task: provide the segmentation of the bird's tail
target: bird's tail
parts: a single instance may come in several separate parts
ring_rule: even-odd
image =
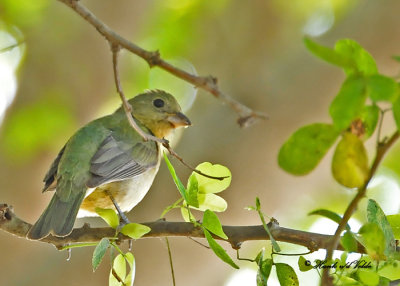
[[[62,201],[56,193],[54,195],[45,211],[43,213],[38,220],[32,227],[29,231],[27,235],[28,238],[37,240],[45,237],[51,233],[56,236],[62,237],[66,236],[71,233],[79,208],[85,196],[85,192],[83,192],[73,197],[70,197],[68,201]]]

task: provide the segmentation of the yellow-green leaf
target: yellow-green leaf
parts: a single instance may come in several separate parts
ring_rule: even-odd
[[[385,254],[384,254],[386,242],[384,234],[381,228],[375,223],[365,223],[360,229],[358,233],[362,236],[357,239],[363,244],[366,249],[368,254],[372,259],[377,260],[385,260],[386,258]]]
[[[370,286],[374,286],[379,285],[379,275],[375,272],[362,269],[360,269],[356,272],[360,280],[363,284],[362,285]]]
[[[115,229],[117,228],[119,224],[119,220],[118,216],[114,210],[112,209],[105,209],[97,207],[96,206],[95,210],[98,215],[110,226]]]
[[[120,282],[118,280],[115,276],[117,275],[120,280],[125,281],[126,275],[126,261],[122,254],[118,254],[114,259],[112,269],[110,270],[109,279],[109,286],[120,286],[124,285]]]
[[[216,212],[222,212],[226,210],[227,206],[227,202],[221,197],[217,195],[210,193],[206,194],[198,194],[199,208],[194,208],[203,211],[209,209]]]
[[[280,285],[283,286],[298,286],[299,282],[296,274],[292,267],[290,265],[283,263],[277,263],[275,264],[276,268],[276,271]]]
[[[393,215],[387,215],[386,217],[391,226],[391,227],[393,231],[394,236],[396,239],[400,239],[400,214],[397,214]]]
[[[191,205],[195,207],[199,207],[198,197],[198,193],[199,189],[198,186],[198,182],[196,176],[192,174],[189,178],[187,187],[186,192],[187,201],[186,202],[190,205]]]
[[[336,148],[332,161],[332,170],[333,176],[337,182],[346,187],[353,188],[361,187],[365,183],[369,173],[368,160],[366,151],[362,142],[356,135],[346,132]]]
[[[151,231],[151,228],[145,225],[140,224],[136,223],[130,223],[123,226],[120,231],[121,233],[134,239],[138,239],[142,237],[144,235]]]
[[[228,177],[220,180],[208,178],[197,173],[193,172],[192,175],[196,176],[198,184],[199,193],[217,193],[222,191],[229,187],[231,180],[231,174],[230,170],[226,167],[218,164],[212,164],[208,162],[203,162],[195,168],[205,174],[217,177]]]
[[[135,265],[135,260],[133,254],[130,252],[129,252],[125,254],[125,259],[128,263],[130,268],[130,270],[128,274],[125,279],[125,284],[128,285],[133,285],[133,283],[135,276],[135,272],[136,268]]]
[[[308,261],[303,257],[305,256],[299,256],[298,262],[299,270],[303,272],[309,271],[309,270],[313,269],[313,266],[312,266],[310,261]]]
[[[347,230],[349,231],[346,231],[340,241],[341,245],[343,246],[346,251],[351,252],[356,252],[358,248],[357,240],[355,238],[351,231]]]
[[[208,209],[204,212],[202,225],[209,231],[218,236],[224,239],[228,239],[228,238],[224,232],[221,224],[216,214],[210,210]]]

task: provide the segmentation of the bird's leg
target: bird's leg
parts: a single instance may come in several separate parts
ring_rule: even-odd
[[[120,226],[118,227],[121,227],[126,224],[129,224],[130,222],[128,218],[126,216],[122,211],[117,203],[114,198],[108,190],[107,189],[106,193],[110,198],[114,205],[119,215],[120,219]]]

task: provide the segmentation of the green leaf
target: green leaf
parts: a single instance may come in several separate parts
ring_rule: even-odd
[[[232,176],[230,170],[226,167],[222,165],[216,164],[212,164],[208,162],[203,162],[195,168],[205,174],[217,177],[227,177],[222,180],[211,179],[194,172],[192,174],[197,178],[198,184],[199,193],[217,193],[222,191],[229,187],[231,180]]]
[[[195,176],[192,174],[189,178],[188,182],[187,191],[187,203],[195,207],[199,207],[198,196],[198,182],[196,176]]]
[[[376,272],[360,269],[356,272],[359,278],[360,282],[362,282],[362,285],[371,286],[379,285],[379,283],[380,279],[378,274]]]
[[[128,285],[133,285],[133,283],[135,276],[135,261],[134,257],[132,253],[129,252],[125,254],[125,259],[128,263],[130,268],[130,270],[128,274],[125,279],[125,284]]]
[[[128,223],[122,227],[120,231],[121,233],[134,239],[138,239],[142,237],[144,235],[151,231],[151,228],[145,225],[140,224],[136,223]]]
[[[391,226],[395,239],[400,239],[400,214],[397,214],[393,215],[387,215],[386,217],[388,221]]]
[[[92,259],[92,263],[93,271],[95,271],[101,262],[110,244],[110,241],[106,238],[102,238],[98,245],[96,247],[93,253]]]
[[[309,38],[304,38],[304,43],[306,47],[307,47],[309,51],[318,57],[327,62],[344,68],[353,69],[355,68],[355,64],[351,57],[349,57],[338,52],[330,48],[320,45],[313,41]]]
[[[204,228],[202,228],[206,238],[210,247],[213,251],[221,260],[225,262],[231,266],[236,269],[239,269],[239,265],[238,267],[234,262],[222,247],[217,243],[209,232]]]
[[[228,239],[228,238],[224,232],[221,224],[216,214],[210,210],[207,209],[204,213],[203,218],[202,226],[206,228],[207,230],[220,237],[224,239]]]
[[[320,123],[308,125],[299,129],[284,143],[279,152],[278,161],[281,168],[290,173],[296,175],[305,175],[314,169],[335,141],[339,134],[332,125]]]
[[[174,168],[168,158],[165,152],[164,153],[164,159],[166,163],[173,180],[177,187],[182,197],[187,201],[186,189],[178,177]]]
[[[109,275],[109,286],[122,286],[122,283],[118,281],[119,280],[115,277],[116,275],[123,281],[125,281],[126,275],[126,261],[123,255],[122,254],[118,254],[115,258],[113,262],[113,265]],[[115,274],[113,274],[113,269],[114,271]],[[128,285],[130,284],[125,284]]]
[[[366,249],[368,254],[372,259],[377,260],[385,260],[386,258],[385,253],[384,255],[385,247],[386,243],[384,234],[381,228],[375,223],[366,223],[360,228],[359,233],[362,236],[357,239],[363,244]]]
[[[393,104],[392,108],[393,110],[393,114],[396,124],[398,130],[400,130],[400,98],[398,98]]]
[[[283,286],[295,286],[299,285],[299,282],[296,274],[292,267],[290,265],[283,263],[277,263],[275,264],[276,268],[276,271],[280,285]]]
[[[367,154],[362,141],[354,134],[345,132],[342,139],[337,146],[332,161],[332,170],[333,176],[337,182],[346,187],[351,188],[356,188],[364,185],[369,175],[369,171]]]
[[[114,210],[112,209],[105,209],[97,207],[96,206],[95,211],[109,226],[110,226],[115,229],[117,228],[119,224],[119,220],[118,216]]]
[[[393,102],[397,100],[399,95],[399,87],[395,80],[389,77],[378,74],[367,77],[367,94],[369,98],[373,101],[384,101]]]
[[[257,282],[257,286],[267,286],[267,282],[272,268],[273,263],[272,259],[263,259],[263,255],[261,254],[260,258],[257,263],[258,264],[258,268],[256,280]]]
[[[352,232],[348,230],[348,231],[345,232],[340,242],[341,244],[347,252],[356,252],[358,249],[358,245],[357,241]]]
[[[186,222],[196,221],[196,219],[192,213],[190,211],[186,205],[185,205],[181,207],[181,214],[183,218]]]
[[[313,267],[309,261],[304,258],[304,256],[299,256],[298,262],[299,270],[302,272],[306,272],[312,269],[313,269]]]
[[[385,265],[378,270],[378,274],[391,280],[399,280],[400,278],[400,265],[399,261],[393,261],[395,262],[389,263],[387,262]]]
[[[374,58],[359,44],[356,41],[348,39],[343,39],[336,42],[334,50],[338,53],[343,57],[351,58],[355,64],[355,68],[351,67],[349,68],[345,68],[345,72],[349,75],[355,74],[356,73],[368,76],[370,75],[377,74],[378,70]]]
[[[393,254],[396,250],[396,247],[395,238],[390,224],[389,223],[387,218],[383,211],[380,207],[375,200],[369,199],[368,201],[367,212],[367,216],[368,222],[372,223],[376,223],[381,229],[382,230],[385,237],[386,245],[384,254],[389,257],[392,252]]]
[[[380,113],[378,106],[374,105],[367,105],[369,106],[364,106],[363,110],[361,111],[360,118],[363,123],[363,124],[365,131],[365,135],[363,138],[364,140],[369,138],[374,132],[378,122]]]
[[[199,204],[199,208],[194,208],[199,210],[204,211],[207,209],[209,209],[216,212],[222,212],[226,210],[227,206],[227,202],[221,197],[217,195],[211,193],[209,194],[199,194],[198,197]]]
[[[339,92],[330,105],[329,112],[333,120],[334,125],[337,129],[341,131],[347,129],[351,125],[352,121],[358,118],[363,110],[364,106],[367,96],[365,84],[365,80],[360,77],[353,76],[347,78],[343,84]]]
[[[327,218],[339,224],[342,218],[340,215],[332,211],[325,209],[317,209],[307,214],[310,215],[319,215]],[[350,228],[349,224],[346,224],[346,229],[349,230],[350,230]]]

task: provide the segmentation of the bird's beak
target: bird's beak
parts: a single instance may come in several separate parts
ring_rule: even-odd
[[[183,113],[179,112],[178,113],[172,114],[167,117],[167,119],[174,127],[175,128],[183,126],[190,126],[191,124],[191,122],[188,117],[186,117]]]

